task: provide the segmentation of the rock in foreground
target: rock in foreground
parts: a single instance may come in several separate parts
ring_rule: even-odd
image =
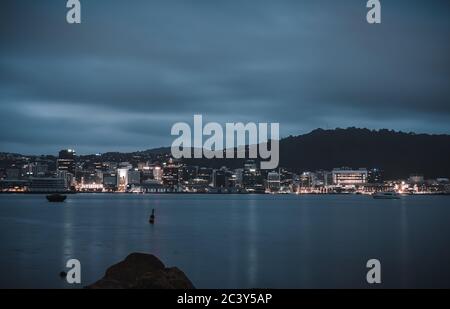
[[[168,268],[154,255],[139,253],[132,253],[124,260],[108,268],[103,278],[91,285],[86,287],[90,289],[193,289],[195,288],[191,282],[183,272],[176,267]]]

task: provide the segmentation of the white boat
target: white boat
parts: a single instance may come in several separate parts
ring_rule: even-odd
[[[389,191],[385,192],[377,192],[372,195],[373,198],[376,199],[399,199],[401,198],[400,194],[397,193],[393,191]]]

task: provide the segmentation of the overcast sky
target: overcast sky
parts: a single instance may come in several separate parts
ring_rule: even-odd
[[[55,155],[60,148],[75,148],[78,153],[141,150],[171,144],[170,128],[177,121],[191,122],[195,113],[203,114],[206,121],[233,122],[279,122],[282,136],[302,134],[316,128],[355,127],[381,128],[430,133],[450,133],[450,1],[383,0],[382,25],[367,25],[365,0],[293,1],[281,0],[182,0],[140,1],[82,0],[82,25],[67,25],[65,0],[36,1],[12,0],[1,2],[0,14],[0,151],[34,154],[47,153]]]

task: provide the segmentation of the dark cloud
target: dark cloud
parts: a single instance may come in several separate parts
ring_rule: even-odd
[[[450,133],[450,19],[450,3],[446,1],[383,1],[383,21],[381,25],[368,25],[365,21],[365,1],[356,0],[338,1],[199,0],[143,1],[82,1],[82,25],[68,25],[65,21],[65,1],[38,1],[12,0],[3,2],[0,12],[0,130],[0,151],[18,151],[30,153],[55,152],[62,147],[73,146],[81,152],[142,149],[171,144],[170,127],[176,121],[192,121],[193,113],[202,113],[208,121],[259,121],[280,122],[282,135],[299,134],[317,127],[340,127],[355,126],[438,133]]]

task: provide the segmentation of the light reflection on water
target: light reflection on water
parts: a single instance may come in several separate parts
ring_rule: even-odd
[[[367,287],[365,280],[367,259],[378,258],[382,263],[383,287],[450,287],[450,224],[449,196],[406,197],[401,200],[374,200],[366,196],[184,195],[139,195],[79,194],[69,196],[65,204],[50,204],[40,195],[0,195],[0,287],[71,287],[58,277],[67,260],[75,257],[82,262],[82,282],[87,285],[100,278],[108,266],[121,260],[132,252],[145,252],[155,254],[168,266],[177,266],[184,271],[198,288],[324,288]],[[147,223],[152,208],[156,209],[156,223],[153,227]]]

